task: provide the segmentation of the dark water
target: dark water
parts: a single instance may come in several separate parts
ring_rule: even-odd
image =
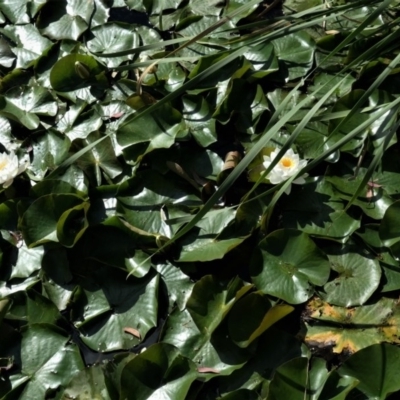
[[[117,8],[111,8],[109,17],[108,22],[119,22],[135,24],[150,26],[148,15],[144,13],[132,10],[130,10],[126,7],[121,7]]]

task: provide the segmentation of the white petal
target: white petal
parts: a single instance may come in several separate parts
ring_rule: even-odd
[[[265,169],[266,169],[270,166],[271,162],[270,161],[266,161],[262,164]]]
[[[298,184],[304,184],[305,182],[305,181],[304,177],[300,177],[296,179],[291,183]]]
[[[264,162],[271,162],[272,161],[270,157],[271,156],[263,156]]]
[[[271,184],[275,184],[275,185],[280,183],[286,180],[286,178],[280,174],[276,173],[275,171],[271,171],[271,172],[268,177],[269,181],[270,179]]]
[[[3,183],[3,188],[8,188],[13,182],[13,178],[12,178],[7,181]]]
[[[299,165],[299,170],[304,168],[307,164],[307,161],[305,160],[300,160]]]
[[[285,190],[285,192],[288,196],[289,195],[291,191],[291,185],[292,187],[291,183]]]

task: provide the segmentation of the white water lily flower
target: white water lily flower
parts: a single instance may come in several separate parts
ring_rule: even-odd
[[[1,143],[7,151],[14,152],[20,147],[20,144],[15,140],[11,139],[7,137],[2,137],[1,139]]]
[[[25,162],[20,165],[17,155],[12,152],[10,154],[4,153],[0,153],[0,183],[5,188],[9,187],[12,183],[14,178],[21,173],[27,168],[28,164],[29,163]]]
[[[302,169],[306,166],[307,162],[306,160],[301,160],[298,154],[294,153],[292,149],[286,150],[286,152],[266,177],[270,182],[270,183],[275,185],[285,181],[291,177],[295,175]],[[275,150],[271,152],[270,156],[263,156],[264,159],[263,166],[266,170],[277,156],[279,152],[279,149],[275,149]],[[305,174],[303,176],[299,177],[292,182],[296,184],[301,184],[305,183],[305,177],[309,175]],[[288,195],[290,193],[291,185],[285,190]]]

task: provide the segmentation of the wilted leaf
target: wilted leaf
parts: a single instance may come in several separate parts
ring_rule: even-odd
[[[141,339],[141,337],[140,332],[136,329],[128,327],[125,327],[124,330],[124,332],[132,335],[139,339]]]
[[[219,371],[213,368],[205,367],[201,367],[197,368],[197,370],[199,373],[208,373],[219,374]]]
[[[332,351],[336,353],[348,352],[353,353],[370,345],[383,342],[396,343],[400,343],[397,333],[400,328],[400,308],[397,300],[385,298],[382,298],[378,301],[369,305],[349,308],[333,306],[317,298],[315,298],[308,303],[305,313],[307,332],[305,338],[306,342],[311,346],[317,348],[332,348]]]

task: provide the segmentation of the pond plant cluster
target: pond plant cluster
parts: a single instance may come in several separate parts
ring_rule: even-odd
[[[1,0],[0,11],[0,400],[77,399],[325,400],[399,398],[400,388],[400,147],[398,142],[400,101],[400,1],[394,0],[45,0]]]

